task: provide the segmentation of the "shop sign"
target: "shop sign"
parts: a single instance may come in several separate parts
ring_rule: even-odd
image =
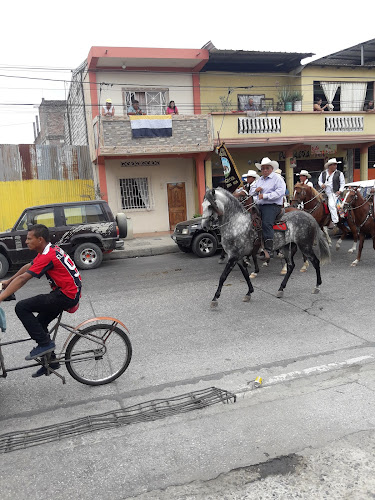
[[[293,158],[296,159],[306,159],[311,158],[311,153],[310,149],[307,149],[305,150],[294,151],[293,154]],[[285,160],[285,152],[283,151],[282,150],[279,154],[279,160]]]
[[[332,156],[336,154],[337,152],[337,144],[311,144],[311,152],[312,156],[321,156],[319,157],[326,156]]]

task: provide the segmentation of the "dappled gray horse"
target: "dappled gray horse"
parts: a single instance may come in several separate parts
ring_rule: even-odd
[[[202,225],[204,229],[208,229],[212,221],[218,220],[221,234],[221,243],[228,256],[228,261],[219,281],[219,285],[211,303],[211,307],[217,306],[217,300],[220,296],[223,284],[237,263],[248,285],[248,291],[243,300],[248,302],[254,290],[250,280],[248,271],[243,261],[244,256],[251,255],[257,235],[256,230],[253,226],[251,216],[237,199],[227,191],[221,188],[207,190],[203,202],[203,216]],[[298,247],[310,261],[316,270],[316,285],[312,293],[318,293],[321,282],[320,265],[330,260],[330,251],[327,241],[314,218],[308,213],[301,211],[294,211],[284,214],[283,219],[287,227],[286,231],[275,231],[274,242],[274,250],[281,249],[287,264],[287,272],[281,284],[277,294],[278,299],[283,296],[283,291],[295,266],[294,257]],[[318,242],[320,253],[320,262],[313,249],[314,241]]]

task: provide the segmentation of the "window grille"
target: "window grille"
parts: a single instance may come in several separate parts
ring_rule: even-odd
[[[122,209],[134,210],[153,209],[153,200],[151,190],[147,178],[129,178],[127,179],[120,179],[120,188]]]
[[[167,95],[167,90],[155,90],[153,91],[125,91],[125,100],[124,98],[126,109],[125,108],[126,115],[128,109],[132,104],[133,100],[138,100],[140,109],[144,112],[149,115],[164,115],[166,111]]]

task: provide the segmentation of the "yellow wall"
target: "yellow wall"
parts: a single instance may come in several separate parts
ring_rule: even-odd
[[[265,94],[265,98],[273,98],[275,107],[278,100],[278,87],[289,86],[296,90],[300,89],[300,76],[273,74],[261,74],[263,75],[239,73],[241,74],[221,72],[222,73],[200,73],[201,102],[202,106],[202,113],[207,113],[211,111],[222,111],[220,97],[221,96],[227,97],[229,88],[233,89],[229,97],[232,102],[231,109],[237,109],[238,94],[247,94],[254,95]],[[253,88],[240,88],[251,86]]]
[[[16,221],[24,209],[31,206],[65,202],[90,200],[95,199],[95,195],[94,184],[92,180],[26,180],[22,181],[18,181],[0,182],[0,197],[1,201],[0,222],[0,230],[3,231],[13,227]]]

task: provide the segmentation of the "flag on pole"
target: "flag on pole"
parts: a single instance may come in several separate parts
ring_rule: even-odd
[[[129,115],[132,133],[132,138],[151,137],[172,137],[172,119],[171,115]]]
[[[242,185],[242,181],[235,164],[233,160],[224,143],[222,143],[216,148],[216,152],[220,157],[224,172],[225,188],[232,193],[239,187]]]

